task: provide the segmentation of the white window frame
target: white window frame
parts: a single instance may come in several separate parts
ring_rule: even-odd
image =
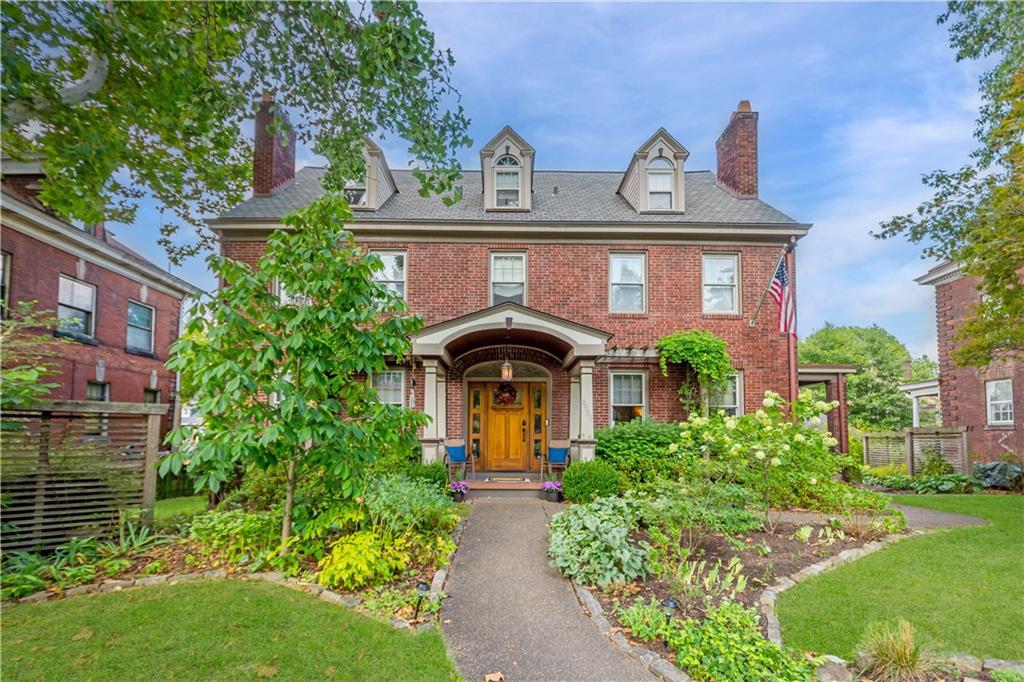
[[[677,200],[675,188],[676,184],[676,164],[666,157],[662,156],[658,156],[648,160],[645,166],[646,202],[647,210],[653,212],[673,212],[676,210]],[[651,185],[650,178],[653,176],[667,176],[669,179],[669,208],[655,208],[651,206],[651,194],[655,192],[651,189]],[[669,164],[668,168],[663,167],[655,168],[650,165],[662,160]],[[657,194],[665,194],[666,192],[659,190]]]
[[[648,270],[648,264],[647,253],[643,251],[627,251],[625,252],[610,252],[608,259],[608,309],[610,313],[619,314],[647,314]],[[613,288],[618,284],[625,285],[635,285],[635,283],[617,283],[613,281],[614,268],[613,263],[616,258],[627,257],[638,257],[642,258],[642,281],[640,285],[642,289],[642,306],[640,310],[622,310],[614,308]]]
[[[136,305],[150,310],[150,322],[151,326],[149,330],[149,348],[139,348],[129,345],[127,327],[134,327],[137,329],[143,329],[128,322],[126,317],[126,349],[153,353],[155,344],[156,311],[155,307],[130,299],[129,298],[128,306]]]
[[[0,277],[3,290],[2,300],[0,300],[0,314],[6,316],[10,308],[10,296],[11,274],[10,270],[12,261],[12,254],[6,251],[0,251],[0,270],[1,268]]]
[[[85,286],[90,288],[92,292],[92,309],[89,313],[89,329],[84,332],[79,332],[72,330],[67,330],[61,329],[58,321],[58,330],[62,333],[83,335],[91,338],[95,338],[96,319],[98,300],[98,293],[97,286],[70,276],[63,274],[59,274],[58,285],[58,318],[60,317],[59,312],[61,307],[77,310],[83,309],[60,302],[60,280],[65,279],[73,283]]]
[[[987,380],[985,383],[986,391],[986,420],[988,425],[999,426],[1013,425],[1014,421],[1013,386],[1011,378]],[[997,403],[992,400],[992,390],[996,384],[1000,384],[1004,382],[1009,386],[1009,401],[999,400],[997,405],[1008,405],[1009,409],[1009,418],[1004,420],[997,420],[993,417],[995,412],[994,408]]]
[[[379,398],[381,397],[376,385],[376,379],[379,375],[392,373],[400,375],[400,387],[401,395],[398,403],[381,400],[382,404],[387,404],[405,406],[406,402],[406,378],[404,368],[389,368],[384,371],[370,374],[370,379],[371,385],[377,393]]]
[[[378,257],[388,255],[399,255],[403,257],[402,274],[402,300],[408,300],[408,275],[409,259],[407,250],[395,249],[371,249],[370,252]],[[383,271],[374,272],[374,276],[377,282],[386,283],[398,282],[398,280],[383,279],[379,277]]]
[[[506,257],[513,256],[521,258],[523,266],[523,300],[521,305],[528,306],[528,282],[529,278],[528,261],[528,256],[526,251],[491,251],[489,257],[489,276],[488,287],[489,305],[495,305],[494,286],[496,283],[503,284],[516,284],[520,282],[495,282],[495,259],[499,257]]]
[[[721,252],[703,252],[701,262],[701,278],[702,284],[701,291],[702,313],[710,315],[738,315],[742,308],[741,297],[741,258],[739,253]],[[724,287],[728,285],[713,283],[707,283],[704,278],[705,274],[705,260],[731,258],[734,262],[734,270],[735,276],[732,286],[734,290],[733,301],[733,308],[729,310],[713,310],[706,308],[704,300],[704,292],[707,287]]]
[[[632,407],[636,407],[636,405],[630,404],[617,404],[614,400],[614,392],[615,378],[621,376],[641,376],[641,398],[642,402],[640,406],[642,409],[641,419],[646,420],[649,414],[648,381],[647,372],[640,370],[619,369],[619,370],[610,370],[608,383],[609,399],[609,425],[615,425],[615,406]]]
[[[735,406],[736,411],[734,416],[742,416],[744,412],[745,395],[744,394],[744,379],[742,370],[736,370],[727,375],[731,379],[735,379],[736,385],[736,399],[737,403]],[[711,394],[707,391],[703,391],[703,400],[705,411],[709,414],[714,414],[719,409],[730,407],[726,405],[711,405]]]
[[[522,177],[523,165],[520,159],[511,154],[503,154],[495,160],[493,168],[494,206],[496,210],[521,210],[523,203],[523,196]],[[517,181],[517,200],[515,206],[501,205],[498,199],[498,187],[497,178],[499,173],[514,173]],[[515,161],[515,165],[499,165],[500,161],[506,157]],[[511,191],[506,189],[504,191]]]

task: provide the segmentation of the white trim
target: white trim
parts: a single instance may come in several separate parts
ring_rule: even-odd
[[[402,273],[402,299],[408,302],[408,268],[409,262],[408,251],[403,249],[397,249],[385,248],[379,249],[371,248],[368,252],[377,255],[399,255],[403,256]],[[389,283],[397,280],[385,280],[377,278],[377,282],[384,282]],[[381,273],[377,272],[375,276]]]
[[[489,305],[495,305],[493,285],[495,284],[494,277],[494,261],[496,256],[521,256],[523,265],[523,300],[519,305],[528,306],[528,252],[524,250],[498,250],[489,251],[488,290],[488,297]],[[501,282],[504,283],[516,283],[514,282]]]
[[[609,313],[618,314],[646,314],[648,310],[648,260],[646,251],[609,251],[608,258],[608,288],[607,290],[608,302],[607,308]],[[612,280],[613,272],[613,260],[618,257],[635,257],[638,256],[642,259],[643,266],[642,273],[642,310],[618,310],[613,307],[613,286],[618,284]],[[628,285],[629,283],[617,283]]]
[[[706,315],[738,315],[742,310],[741,293],[742,289],[741,254],[737,252],[726,252],[706,251],[701,253],[701,285],[700,296],[702,313]],[[723,287],[730,285],[716,284],[709,284],[704,280],[705,268],[705,260],[715,258],[723,259],[730,258],[734,261],[734,281],[732,286],[734,290],[733,301],[733,306],[731,310],[709,310],[705,304],[704,292],[706,287],[713,286]]]
[[[3,288],[3,296],[0,305],[2,305],[3,314],[6,315],[10,308],[11,274],[11,270],[13,257],[11,253],[7,251],[0,251],[0,265],[2,282],[0,284]]]
[[[633,376],[640,375],[642,383],[642,412],[641,419],[647,419],[649,411],[648,382],[647,372],[645,370],[627,369],[610,369],[609,374],[608,387],[609,425],[615,425],[614,409],[617,405],[614,401],[614,381],[616,376]],[[628,407],[636,405],[624,404],[620,406]]]
[[[155,307],[148,305],[132,299],[128,299],[128,309],[133,304],[149,309],[151,313],[151,326],[149,330],[150,336],[150,345],[148,349],[136,348],[129,345],[128,338],[128,327],[142,328],[131,324],[126,314],[126,340],[125,347],[126,349],[142,351],[153,353],[155,345],[155,339],[156,319],[157,311]]]
[[[1011,378],[1003,378],[999,379],[985,380],[986,396],[986,422],[988,425],[999,426],[1014,425],[1014,419],[1013,386]],[[1009,385],[1010,393],[1008,401],[1004,400],[997,401],[1001,405],[1008,404],[1010,412],[1009,418],[1005,420],[997,420],[993,419],[993,410],[992,391],[993,385],[997,384],[1005,382]]]
[[[928,272],[914,279],[915,282],[921,285],[937,285],[958,278],[961,274],[961,266],[953,262],[946,262],[935,267]]]

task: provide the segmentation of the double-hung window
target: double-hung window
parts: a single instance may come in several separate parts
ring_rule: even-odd
[[[526,253],[491,253],[491,306],[510,301],[522,305],[526,305]]]
[[[739,290],[738,286],[739,256],[735,254],[704,254],[702,259],[703,309],[704,313],[739,313]]]
[[[520,163],[514,156],[506,155],[501,157],[496,161],[495,178],[495,205],[499,208],[517,208],[521,206],[520,195]]]
[[[127,327],[127,349],[152,353],[153,349],[153,335],[155,315],[155,308],[129,300],[128,304]]]
[[[619,371],[611,373],[610,377],[611,381],[611,423],[616,424],[644,418],[645,414],[645,374],[641,372],[623,372]]]
[[[94,316],[96,300],[96,290],[94,286],[60,274],[59,279],[58,320],[58,329],[62,331],[91,337],[94,333]]]
[[[372,374],[372,384],[381,402],[385,404],[400,405],[404,405],[404,372],[401,370],[389,370]]]
[[[383,262],[383,268],[375,272],[374,276],[377,281],[383,284],[397,296],[404,299],[406,294],[406,253],[399,251],[371,251]]]
[[[1012,383],[1012,379],[1000,379],[986,382],[987,422],[991,425],[1012,425],[1014,418]]]
[[[10,304],[9,296],[10,288],[10,276],[11,254],[4,252],[0,252],[0,315],[5,317],[8,313]]]
[[[743,384],[742,373],[738,372],[729,375],[725,386],[709,393],[708,400],[709,413],[715,414],[721,410],[727,415],[738,416],[743,414]]]
[[[646,299],[645,287],[646,283],[646,255],[642,253],[631,253],[627,254],[610,254],[610,312],[622,312],[641,313],[645,311]]]
[[[674,167],[671,161],[663,157],[656,157],[649,162],[647,168],[647,183],[648,199],[647,206],[648,210],[673,210],[673,193],[672,189],[674,176]]]

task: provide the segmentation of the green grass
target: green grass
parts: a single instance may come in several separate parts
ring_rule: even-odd
[[[975,655],[1018,660],[1024,659],[1024,527],[1024,498],[1017,496],[969,495],[917,496],[894,496],[895,503],[979,516],[991,521],[989,526],[949,529],[902,541],[890,547],[805,582],[781,594],[777,606],[787,647],[851,657],[869,623],[904,618],[913,624],[928,649],[940,652],[968,652]]]
[[[439,633],[411,634],[283,586],[259,582],[205,581],[114,592],[4,609],[2,624],[2,653],[4,681],[22,680],[94,679],[99,680],[229,680],[267,678],[278,680],[458,680]]]
[[[207,499],[205,495],[170,498],[156,501],[154,514],[156,519],[160,520],[175,516],[182,515],[191,516],[202,512],[207,509]]]

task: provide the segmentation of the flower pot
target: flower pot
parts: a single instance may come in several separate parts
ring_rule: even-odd
[[[561,495],[560,491],[545,491],[545,496],[548,502],[559,502]]]
[[[455,502],[460,502],[464,501],[465,493],[461,491],[456,491],[451,493]]]

